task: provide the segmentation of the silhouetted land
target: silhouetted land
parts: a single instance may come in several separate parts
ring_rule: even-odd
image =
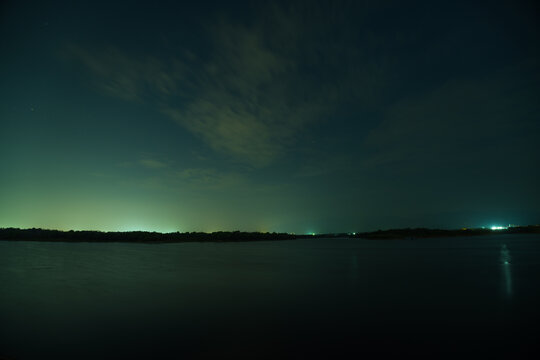
[[[307,238],[340,238],[344,237],[370,239],[403,239],[426,238],[468,236],[478,236],[492,234],[527,234],[540,233],[540,225],[523,226],[513,227],[507,229],[497,230],[478,228],[451,230],[419,228],[394,229],[352,234],[346,233],[320,234],[314,235],[278,233],[244,232],[239,231],[206,233],[202,232],[170,233],[148,232],[141,231],[123,232],[79,231],[66,231],[39,229],[0,228],[0,240],[11,241],[39,241],[62,242],[130,242],[153,243],[190,242],[233,242],[275,240],[289,240]]]
[[[355,237],[369,239],[392,239],[415,238],[457,237],[458,236],[477,236],[493,234],[536,234],[540,233],[540,225],[531,225],[527,226],[519,226],[498,230],[494,230],[487,228],[470,228],[449,230],[421,228],[415,228],[380,230],[374,232],[358,233],[352,236]]]

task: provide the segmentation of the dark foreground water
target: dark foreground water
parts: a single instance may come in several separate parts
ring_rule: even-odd
[[[540,239],[538,235],[500,235],[487,237],[409,240],[316,239],[288,241],[243,243],[123,244],[0,242],[0,354],[9,359],[224,358],[312,358],[319,355],[328,358],[346,358],[412,355],[416,358],[460,357],[536,358],[540,341]]]

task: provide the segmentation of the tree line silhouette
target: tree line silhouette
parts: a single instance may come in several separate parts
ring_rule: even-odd
[[[243,241],[282,240],[294,239],[298,236],[285,233],[265,233],[259,232],[221,231],[209,233],[201,232],[180,232],[166,233],[142,231],[116,232],[88,231],[76,231],[72,230],[68,231],[53,230],[34,228],[29,229],[7,228],[0,228],[0,240],[52,241],[89,242],[149,242],[153,243],[168,242],[198,242],[205,241],[220,242]]]
[[[540,233],[540,225],[530,225],[528,226],[519,226],[501,230],[495,230],[480,228],[473,228],[454,230],[419,228],[413,228],[382,230],[372,232],[356,233],[308,234],[298,234],[267,232],[220,231],[211,233],[199,232],[179,232],[167,233],[140,231],[118,232],[86,231],[65,231],[34,228],[29,229],[9,228],[0,228],[0,240],[23,241],[77,242],[129,242],[152,243],[183,242],[236,242],[282,240],[289,240],[307,238],[358,238],[379,240],[388,239],[404,239],[485,235],[492,234],[515,234]]]

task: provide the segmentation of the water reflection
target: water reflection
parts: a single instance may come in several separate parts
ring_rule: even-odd
[[[512,288],[511,265],[511,257],[508,249],[506,245],[507,244],[503,244],[500,251],[500,260],[502,268],[504,285],[505,292],[508,297],[512,296]]]
[[[355,239],[313,239],[281,242],[148,244],[36,243],[0,241],[0,359],[5,353],[16,359],[79,359],[88,354],[87,358],[105,359],[149,357],[208,358],[226,354],[242,358],[279,357],[284,354],[307,355],[323,353],[329,358],[338,358],[337,349],[350,353],[380,354],[391,342],[396,351],[416,355],[430,344],[442,350],[463,354],[474,344],[479,358],[510,353],[506,358],[518,358],[514,350],[535,346],[538,333],[540,288],[536,285],[540,276],[540,238],[536,235],[485,236],[390,242]],[[519,292],[513,297],[514,279]]]
[[[350,267],[350,281],[353,288],[356,284],[358,280],[358,274],[359,270],[358,261],[358,256],[354,254],[351,258]]]

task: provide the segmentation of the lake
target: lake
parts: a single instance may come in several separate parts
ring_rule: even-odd
[[[0,354],[8,359],[212,358],[216,357],[257,358],[311,358],[318,355],[330,358],[393,355],[413,355],[418,358],[469,356],[525,358],[539,356],[537,343],[540,338],[540,235],[491,235],[491,236],[403,240],[315,239],[234,243],[181,243],[167,244],[0,242]]]

